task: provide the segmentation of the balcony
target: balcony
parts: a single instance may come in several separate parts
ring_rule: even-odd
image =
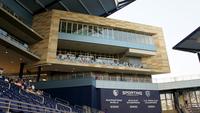
[[[59,45],[58,43],[59,48],[65,48],[67,47],[64,45],[68,45],[67,48],[74,49],[83,49],[90,50],[90,52],[93,47],[92,51],[103,51],[108,53],[114,51],[116,53],[121,53],[126,52],[129,48],[142,50],[149,51],[156,51],[156,48],[154,44],[154,40],[152,36],[144,34],[138,34],[133,32],[127,31],[123,31],[111,28],[99,26],[100,25],[89,25],[81,23],[68,22],[63,20],[62,19],[60,23],[59,34]],[[74,47],[73,45],[78,45],[78,47]]]
[[[58,51],[56,60],[55,58],[48,62],[50,64],[48,65],[44,65],[43,68],[44,71],[48,71],[67,72],[101,72],[120,73],[145,74],[149,74],[151,73],[151,69],[148,68],[147,65],[143,65],[141,61],[141,58],[133,58],[131,57],[123,58],[119,56],[109,55],[94,53],[88,53],[73,51],[74,52],[70,51]]]
[[[23,19],[19,16],[12,10],[7,6],[1,2],[0,3],[0,24],[1,28],[2,28],[12,34],[18,37],[19,39],[24,41],[29,44],[32,44],[42,40],[42,36],[41,36],[31,28],[27,25],[25,24]]]
[[[22,54],[26,55],[28,57],[39,60],[40,58],[30,51],[28,44],[27,44],[11,35],[4,31],[5,30],[0,29],[0,43],[5,46],[7,47],[7,45],[10,49],[10,47],[15,50],[21,53]]]

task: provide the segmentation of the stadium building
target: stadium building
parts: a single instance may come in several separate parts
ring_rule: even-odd
[[[68,101],[73,105],[88,106],[109,113],[162,113],[161,106],[166,105],[160,103],[169,101],[175,105],[173,88],[165,88],[170,84],[153,84],[151,74],[160,74],[170,72],[163,34],[162,29],[158,27],[118,20],[107,18],[106,17],[135,1],[133,0],[69,0],[31,0],[27,1],[23,0],[0,0],[0,69],[4,71],[3,74],[9,77],[14,78],[14,77],[28,79],[32,80],[37,88],[41,89],[55,97]],[[169,113],[176,112],[178,108],[172,107],[175,109],[163,109],[163,112]],[[170,100],[167,95],[172,95]],[[160,92],[162,97],[166,97],[160,99]]]

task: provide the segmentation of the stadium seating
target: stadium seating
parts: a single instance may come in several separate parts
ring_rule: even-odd
[[[9,111],[15,112],[19,112],[23,111],[24,113],[33,112],[46,112],[51,113],[55,112],[64,113],[68,113],[73,112],[72,110],[76,111],[77,113],[81,113],[83,112],[79,110],[79,112],[75,109],[63,103],[56,101],[52,98],[48,96],[42,95],[38,95],[26,92],[26,91],[21,89],[15,85],[7,82],[6,83],[2,77],[0,80],[0,113],[2,113],[10,109]]]

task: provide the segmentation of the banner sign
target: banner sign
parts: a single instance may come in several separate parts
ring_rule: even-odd
[[[107,113],[161,113],[160,98],[160,96],[159,91],[147,90],[132,90],[114,89],[101,89],[101,110],[105,111]]]

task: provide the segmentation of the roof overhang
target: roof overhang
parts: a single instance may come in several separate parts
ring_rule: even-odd
[[[33,15],[46,11],[54,9],[62,10],[66,11],[75,12],[92,15],[101,16],[105,17],[117,11],[131,3],[135,1],[136,0],[14,0],[23,7],[30,13]]]
[[[188,52],[196,53],[200,52],[200,27],[199,27],[195,30],[185,38],[176,45],[172,48],[174,49]]]

